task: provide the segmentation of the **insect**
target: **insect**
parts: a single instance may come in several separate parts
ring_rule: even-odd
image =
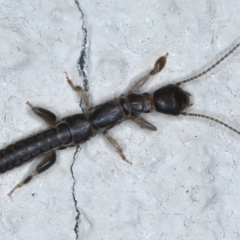
[[[10,170],[37,157],[42,156],[42,160],[28,176],[14,187],[8,194],[10,196],[18,188],[26,184],[36,175],[45,171],[53,165],[56,161],[56,150],[58,150],[82,144],[98,133],[102,133],[116,150],[125,162],[132,164],[125,156],[119,144],[108,134],[108,130],[119,124],[125,120],[131,120],[141,127],[154,131],[158,129],[139,115],[142,113],[149,113],[154,111],[175,116],[179,115],[192,116],[204,118],[214,121],[226,127],[240,135],[240,132],[219,120],[208,116],[184,111],[192,105],[190,98],[191,94],[181,88],[180,85],[195,80],[210,71],[227,57],[240,46],[240,42],[218,61],[206,70],[199,74],[193,77],[175,84],[170,84],[160,88],[151,94],[147,93],[135,94],[152,76],[160,72],[165,66],[168,54],[159,58],[150,72],[135,83],[127,95],[122,95],[119,97],[92,108],[90,106],[87,94],[80,86],[75,86],[66,74],[67,81],[73,90],[79,93],[85,105],[85,111],[81,114],[77,114],[63,118],[62,120],[58,121],[54,113],[42,108],[32,106],[28,101],[27,103],[36,115],[43,119],[49,126],[48,130],[43,131],[11,145],[0,151],[0,173]]]

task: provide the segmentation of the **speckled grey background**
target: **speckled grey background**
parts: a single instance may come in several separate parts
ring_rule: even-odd
[[[155,113],[144,116],[158,128],[157,133],[141,129],[130,122],[126,122],[109,131],[123,148],[126,156],[134,163],[131,167],[122,161],[118,155],[100,134],[79,148],[75,156],[76,148],[59,151],[57,163],[48,171],[35,179],[26,186],[16,191],[10,199],[7,195],[12,187],[26,175],[31,164],[28,164],[0,176],[0,240],[19,239],[169,239],[239,239],[240,219],[239,205],[240,195],[239,159],[240,153],[239,146],[240,136],[224,128],[206,120],[192,118],[165,116]],[[239,12],[240,6],[238,1],[161,1],[128,1],[82,1],[77,4],[73,1],[60,1],[44,3],[40,1],[5,1],[1,4],[0,15],[0,78],[1,94],[0,109],[1,149],[10,143],[46,128],[45,124],[34,115],[25,103],[28,99],[33,105],[45,107],[56,113],[60,118],[81,111],[78,95],[71,90],[65,80],[64,71],[68,72],[74,83],[83,85],[87,88],[91,103],[95,105],[118,96],[129,89],[132,83],[148,71],[159,56],[169,53],[166,68],[149,82],[141,91],[153,91],[157,88],[192,76],[219,59],[239,38],[240,17]],[[196,81],[182,86],[191,93],[193,105],[189,111],[207,114],[220,119],[240,129],[239,107],[240,51],[238,50],[210,73]],[[80,56],[82,60],[83,75],[79,74],[78,63]]]

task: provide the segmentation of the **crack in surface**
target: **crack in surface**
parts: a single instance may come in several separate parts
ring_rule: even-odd
[[[80,150],[81,149],[80,146],[77,146],[76,150],[73,157],[73,161],[70,168],[73,181],[72,190],[72,195],[74,202],[74,204],[76,212],[75,222],[74,231],[76,235],[76,238],[75,239],[77,240],[79,236],[79,231],[80,215],[80,211],[77,205],[77,201],[75,191],[76,180],[73,172],[73,167],[75,163],[76,159],[76,156],[77,154]]]
[[[88,34],[86,24],[85,16],[81,8],[80,4],[78,0],[75,0],[75,4],[76,4],[78,9],[81,14],[82,26],[83,37],[83,41],[80,53],[80,57],[78,58],[77,65],[78,71],[81,78],[82,76],[83,82],[84,90],[87,91],[89,90],[89,86],[87,76],[87,67],[88,39]],[[79,233],[80,215],[80,211],[78,207],[75,190],[76,180],[75,175],[74,177],[73,167],[75,163],[77,153],[80,151],[81,147],[77,146],[76,150],[73,157],[73,161],[71,165],[71,174],[73,179],[72,192],[72,197],[73,199],[76,212],[75,222],[74,231],[76,236],[75,240],[79,238]],[[82,99],[80,102],[80,107],[84,110],[81,106],[82,104]]]
[[[81,14],[82,25],[83,37],[83,41],[82,48],[80,54],[80,56],[77,63],[78,67],[78,70],[79,74],[83,79],[84,90],[87,91],[89,90],[89,86],[87,76],[87,63],[88,41],[88,34],[86,24],[85,16],[81,8],[80,4],[78,0],[75,0],[75,2]]]

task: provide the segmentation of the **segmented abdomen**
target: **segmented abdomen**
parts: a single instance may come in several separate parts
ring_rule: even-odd
[[[4,172],[22,164],[31,160],[36,157],[40,156],[42,154],[47,152],[52,149],[58,148],[58,147],[62,146],[62,136],[64,136],[67,141],[64,142],[71,142],[71,136],[68,129],[66,125],[61,124],[61,127],[53,128],[46,130],[28,138],[17,142],[0,151],[0,173],[4,173]]]

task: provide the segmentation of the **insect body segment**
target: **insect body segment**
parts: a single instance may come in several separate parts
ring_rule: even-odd
[[[189,99],[190,94],[189,93],[184,91],[179,87],[175,85],[171,84],[166,86],[159,89],[153,93],[154,106],[156,110],[156,111],[167,114],[174,115],[179,115],[182,111],[190,106],[190,97]]]
[[[36,175],[43,172],[52,166],[56,160],[56,155],[55,151],[81,144],[85,142],[98,133],[102,133],[119,154],[125,162],[132,164],[125,156],[122,149],[115,139],[113,139],[107,131],[125,120],[131,120],[141,127],[155,132],[158,129],[139,115],[142,113],[148,113],[154,110],[161,113],[173,115],[182,115],[203,117],[219,123],[240,134],[237,130],[218,120],[207,116],[193,113],[189,113],[183,112],[191,105],[190,100],[190,94],[179,87],[184,81],[174,84],[167,85],[156,90],[153,94],[149,93],[136,94],[135,92],[147,82],[151,77],[159,72],[164,68],[168,54],[159,58],[156,62],[152,70],[145,76],[135,83],[127,95],[122,95],[119,97],[92,108],[90,106],[87,94],[81,87],[74,85],[66,73],[66,77],[69,84],[73,90],[78,92],[83,100],[86,108],[86,113],[78,114],[66,117],[59,121],[56,121],[56,117],[54,113],[42,108],[34,107],[28,102],[27,103],[32,109],[34,113],[44,120],[48,124],[50,128],[26,139],[11,145],[0,151],[0,174],[4,172],[40,156],[44,156],[42,160],[30,174],[22,181],[13,188],[9,195],[16,189],[27,183]],[[226,58],[233,50],[222,58],[222,60]],[[204,75],[206,71],[196,76]],[[233,49],[235,50],[240,44]],[[197,79],[193,77],[191,80]],[[219,63],[218,61],[214,66]]]

